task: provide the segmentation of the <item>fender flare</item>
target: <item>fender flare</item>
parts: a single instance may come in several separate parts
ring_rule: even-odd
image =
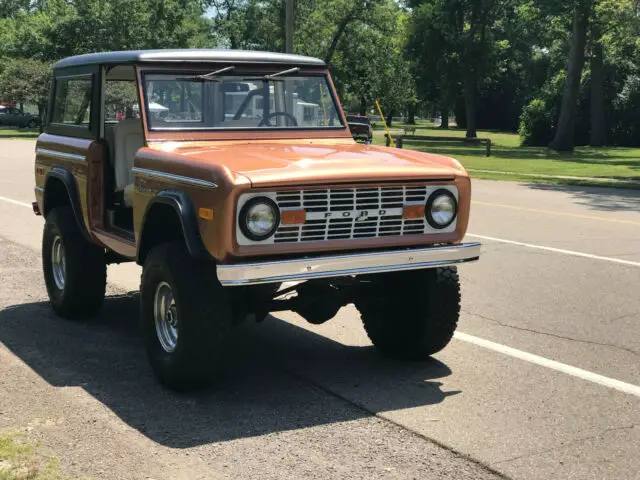
[[[92,241],[85,224],[79,196],[75,179],[71,173],[66,169],[61,167],[54,167],[45,177],[43,201],[43,216],[50,210],[47,205],[47,189],[52,181],[60,181],[64,186],[68,196],[70,205],[80,231],[87,240]]]
[[[179,191],[161,191],[154,197],[147,204],[141,225],[140,240],[137,247],[136,262],[141,265],[141,251],[143,247],[144,232],[147,221],[148,215],[153,207],[157,205],[167,206],[173,209],[177,215],[181,224],[184,241],[190,255],[196,258],[200,258],[206,255],[207,251],[201,238],[198,225],[195,209],[191,200],[185,192]]]

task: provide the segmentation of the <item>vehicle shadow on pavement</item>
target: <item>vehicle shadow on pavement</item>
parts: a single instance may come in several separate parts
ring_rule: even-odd
[[[595,187],[568,185],[542,184],[537,184],[526,184],[530,189],[545,191],[557,191],[571,194],[577,204],[599,211],[629,211],[636,212],[640,210],[640,189]]]
[[[243,327],[227,372],[211,390],[187,395],[170,392],[158,385],[150,372],[138,326],[138,295],[108,296],[101,314],[84,324],[57,319],[46,302],[29,303],[12,306],[0,311],[0,341],[31,368],[53,386],[80,386],[129,425],[154,441],[173,448],[181,448],[359,419],[381,412],[441,403],[448,396],[460,392],[442,392],[438,380],[452,373],[447,366],[436,360],[408,364],[382,359],[369,347],[350,347],[273,317],[261,324]]]

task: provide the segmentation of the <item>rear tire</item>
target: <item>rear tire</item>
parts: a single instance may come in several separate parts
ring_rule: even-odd
[[[372,278],[364,283],[356,305],[360,312],[364,327],[371,341],[380,352],[390,357],[413,360],[425,359],[445,348],[451,340],[456,329],[460,310],[460,291],[458,274],[455,267],[441,268],[381,275]]]
[[[106,278],[106,266],[103,249],[89,242],[82,234],[70,207],[56,207],[47,215],[43,233],[42,254],[44,278],[49,298],[54,311],[63,318],[72,319],[92,316],[100,310],[105,296]]]
[[[185,246],[180,243],[165,243],[152,249],[144,264],[141,287],[141,314],[148,358],[157,379],[168,388],[180,391],[194,390],[209,385],[218,373],[223,370],[226,358],[226,349],[233,322],[233,318],[227,293],[217,279],[214,262],[206,260],[197,260],[190,256]]]

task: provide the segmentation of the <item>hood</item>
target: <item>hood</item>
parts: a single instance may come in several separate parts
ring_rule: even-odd
[[[319,142],[293,143],[289,141],[268,143],[233,143],[211,142],[192,144],[160,144],[156,148],[196,160],[200,163],[209,163],[222,165],[235,173],[247,177],[254,187],[277,185],[344,183],[389,181],[450,180],[457,175],[467,175],[464,169],[455,159],[408,150],[364,145],[353,142],[333,142],[325,145]]]

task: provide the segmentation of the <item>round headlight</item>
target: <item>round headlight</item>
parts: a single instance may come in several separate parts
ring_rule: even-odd
[[[437,229],[442,229],[448,227],[455,220],[457,213],[457,202],[454,195],[449,190],[441,189],[431,194],[426,204],[425,213],[426,219],[430,226]]]
[[[259,241],[264,240],[273,235],[278,227],[280,220],[280,214],[277,205],[270,199],[266,197],[255,197],[248,201],[242,208],[239,220],[241,230],[246,237],[252,240]]]

